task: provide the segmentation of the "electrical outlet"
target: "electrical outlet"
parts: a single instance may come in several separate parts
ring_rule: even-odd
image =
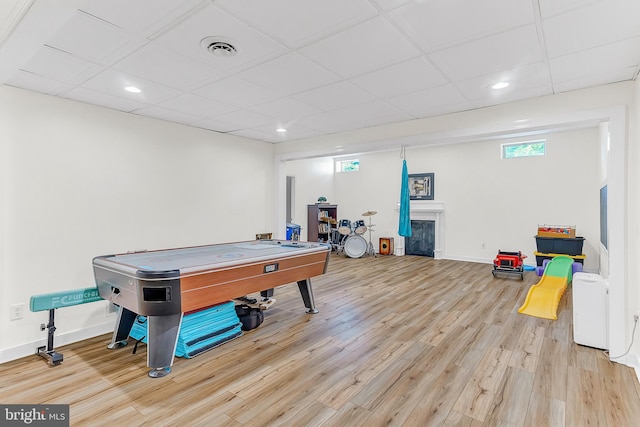
[[[482,243],[481,247],[482,245],[482,249],[486,249],[486,243]]]
[[[10,320],[18,320],[23,318],[24,317],[25,305],[22,303],[18,304],[14,304],[10,306]]]

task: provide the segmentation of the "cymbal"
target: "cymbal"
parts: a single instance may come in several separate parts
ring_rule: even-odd
[[[368,211],[364,213],[363,212],[362,216],[372,216],[377,214],[377,212],[375,211]]]

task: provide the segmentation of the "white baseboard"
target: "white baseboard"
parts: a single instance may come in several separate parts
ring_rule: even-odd
[[[456,261],[469,262],[487,264],[493,264],[493,258],[468,257],[466,256],[454,256],[456,255],[443,254],[442,259],[452,260]]]
[[[624,359],[624,364],[633,368],[638,372],[640,369],[640,356],[639,356],[635,354],[628,354]]]
[[[65,333],[54,336],[54,348],[58,348],[62,346],[98,336],[103,334],[113,332],[115,319],[83,329]],[[39,340],[23,344],[10,348],[0,350],[0,364],[28,356],[37,354],[38,347],[47,346],[47,337]]]

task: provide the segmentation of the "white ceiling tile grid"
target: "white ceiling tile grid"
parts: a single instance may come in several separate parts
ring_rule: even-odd
[[[0,83],[120,111],[275,143],[500,104],[533,97],[637,78],[640,67],[640,2],[636,0],[323,0],[80,0],[69,2],[34,0],[29,8],[24,7],[26,0],[4,0],[0,13]],[[499,80],[510,84],[502,90],[491,89]],[[125,91],[126,86],[137,86],[139,93]]]

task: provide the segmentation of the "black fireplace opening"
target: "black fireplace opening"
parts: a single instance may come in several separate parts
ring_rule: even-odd
[[[429,220],[411,220],[412,237],[405,237],[405,255],[417,255],[421,256],[434,257],[435,239],[435,221]]]

